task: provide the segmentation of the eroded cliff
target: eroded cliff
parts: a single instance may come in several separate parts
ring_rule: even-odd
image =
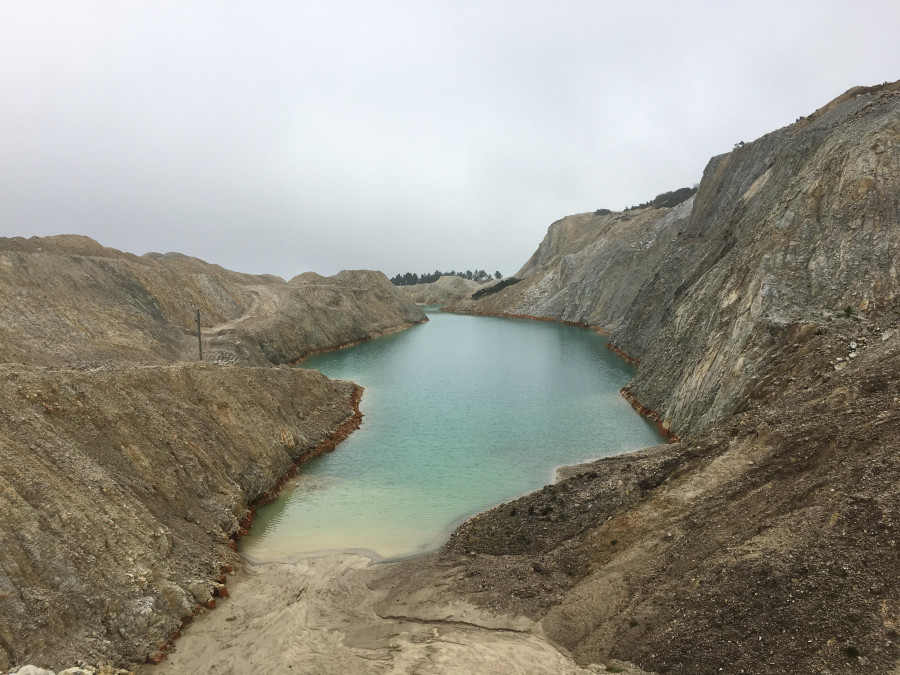
[[[900,249],[900,83],[852,89],[806,118],[711,160],[693,198],[675,207],[572,216],[553,224],[535,255],[518,273],[524,280],[487,298],[453,304],[450,310],[538,316],[602,327],[611,333],[611,345],[640,363],[624,394],[685,440],[562,471],[559,483],[473,518],[459,529],[441,554],[406,564],[384,575],[386,612],[404,604],[407,615],[430,611],[406,600],[425,587],[501,614],[530,616],[583,664],[619,657],[658,673],[896,672],[900,664],[900,535],[898,368],[900,324],[897,271]]]

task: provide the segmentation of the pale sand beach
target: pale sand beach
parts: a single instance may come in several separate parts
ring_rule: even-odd
[[[185,630],[168,659],[160,664],[140,666],[139,675],[166,675],[170,673],[213,673],[217,675],[256,673],[307,673],[319,675],[331,673],[537,673],[574,674],[600,672],[604,667],[581,668],[568,656],[542,638],[539,627],[528,619],[492,616],[466,603],[438,598],[438,587],[429,598],[418,595],[395,607],[383,602],[385,593],[371,590],[365,581],[385,568],[369,565],[369,559],[357,555],[337,554],[285,564],[246,565],[228,582],[229,598],[220,600],[217,608],[199,615]]]

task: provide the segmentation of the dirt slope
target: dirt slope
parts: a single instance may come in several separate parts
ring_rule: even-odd
[[[276,277],[238,274],[179,254],[136,256],[105,248],[85,237],[0,238],[0,604],[0,670],[30,662],[60,668],[77,661],[123,663],[155,656],[177,628],[212,600],[251,504],[271,489],[300,460],[331,447],[359,423],[357,386],[329,380],[319,374],[273,365],[294,361],[311,351],[334,348],[425,321],[420,309],[397,294],[381,272],[343,272],[329,279],[307,274],[288,283]],[[196,359],[195,308],[202,314],[205,363],[184,362]]]
[[[98,365],[110,362],[161,364],[197,358],[196,309],[201,311],[201,322],[207,341],[205,358],[214,362],[262,365],[294,362],[313,349],[331,348],[413,325],[427,320],[421,310],[401,297],[381,272],[345,271],[329,278],[306,274],[287,282],[270,275],[256,276],[237,273],[179,254],[150,254],[140,257],[106,248],[85,237],[64,235],[41,238],[0,240],[0,362],[42,365]]]

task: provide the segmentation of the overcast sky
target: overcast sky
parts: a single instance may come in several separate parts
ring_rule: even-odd
[[[853,86],[900,78],[900,4],[894,0],[740,2],[505,2],[178,1],[0,0],[0,237],[79,233],[132,253],[179,251],[241,271],[291,276],[310,269],[327,275],[346,268],[380,269],[391,276],[399,272],[475,268],[514,273],[536,248],[551,222],[567,214],[627,206],[698,181],[708,158],[806,115]]]

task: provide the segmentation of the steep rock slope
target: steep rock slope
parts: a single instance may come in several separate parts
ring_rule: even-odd
[[[76,661],[140,661],[160,654],[171,634],[222,589],[223,571],[252,504],[291,472],[295,463],[331,447],[359,424],[358,387],[310,372],[273,365],[296,361],[311,351],[334,348],[425,321],[422,310],[402,298],[380,272],[343,272],[327,279],[310,273],[286,282],[276,277],[239,274],[178,254],[136,256],[103,247],[86,237],[0,238],[0,591],[0,670],[26,661],[60,668]],[[184,363],[197,357],[195,309],[201,309],[205,363]]]
[[[522,281],[476,301],[470,300],[452,304],[450,310],[522,315],[556,319],[599,327],[608,332],[621,326],[627,308],[637,298],[649,268],[661,264],[679,227],[690,215],[693,201],[689,201],[672,209],[644,209],[630,212],[601,215],[589,213],[569,216],[552,224],[545,238],[533,256],[514,276]]]
[[[701,429],[749,404],[776,353],[806,339],[815,327],[847,311],[873,314],[885,306],[898,292],[897,262],[900,246],[900,85],[853,89],[805,119],[710,160],[694,198],[672,209],[646,209],[603,216],[571,216],[553,225],[540,248],[520,273],[526,280],[482,301],[456,304],[455,309],[544,316],[601,326],[612,333],[613,344],[642,363],[628,391],[644,406],[658,413],[664,425],[679,434]]]

